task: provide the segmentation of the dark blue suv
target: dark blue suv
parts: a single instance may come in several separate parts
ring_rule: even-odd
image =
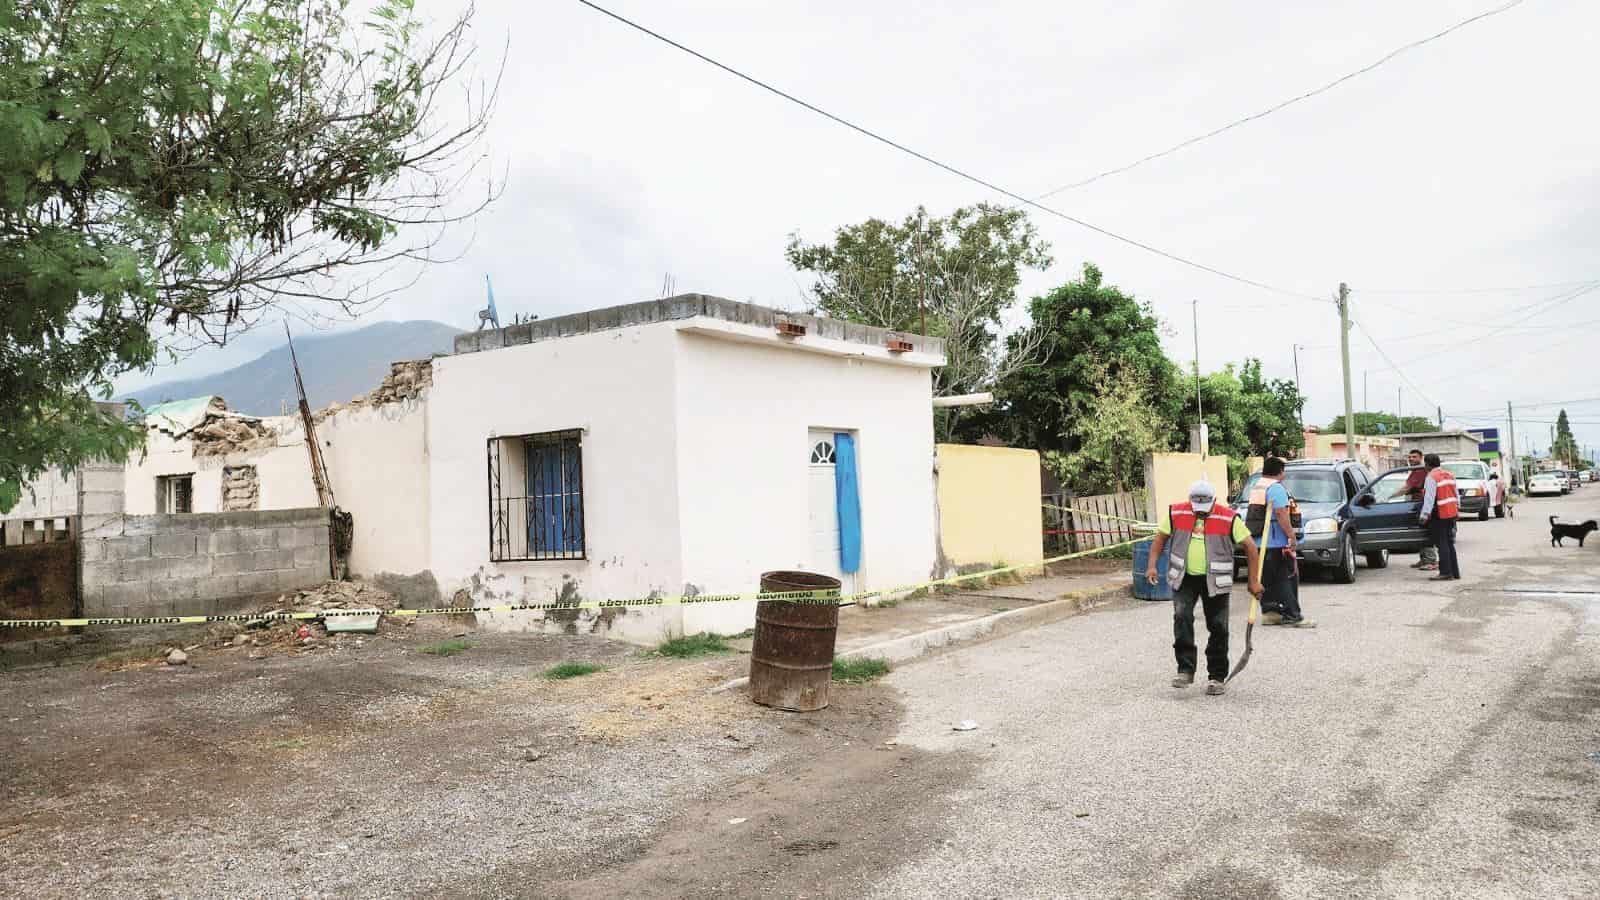
[[[1364,556],[1368,568],[1386,568],[1393,545],[1370,539],[1372,535],[1358,524],[1364,512],[1357,500],[1369,492],[1376,481],[1369,470],[1358,461],[1345,459],[1288,460],[1284,478],[1285,487],[1300,509],[1301,522],[1296,535],[1301,567],[1314,567],[1328,572],[1336,583],[1351,584],[1356,578],[1356,556]],[[1250,493],[1261,476],[1259,471],[1248,477],[1233,507],[1241,515],[1246,515]],[[1235,554],[1235,578],[1243,574],[1245,563],[1243,551],[1240,547]]]

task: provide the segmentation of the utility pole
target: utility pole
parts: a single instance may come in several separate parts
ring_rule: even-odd
[[[1192,305],[1194,336],[1194,374],[1196,382],[1197,416],[1197,432],[1200,438],[1200,449],[1202,460],[1206,458],[1208,447],[1207,436],[1203,434],[1205,427],[1203,417],[1203,412],[1199,360],[1198,311],[1198,300],[1193,300]]]
[[[1405,433],[1403,418],[1403,388],[1397,388],[1397,424],[1396,426],[1400,433]]]
[[[1370,411],[1369,393],[1368,390],[1369,372],[1366,370],[1363,371],[1363,412]]]
[[[1442,430],[1444,423],[1444,417],[1442,411],[1442,406],[1436,407],[1438,424]]]
[[[1341,357],[1342,358],[1347,458],[1355,459],[1354,419],[1349,344],[1350,319],[1349,314],[1349,287],[1344,283],[1340,283],[1338,293],[1338,307],[1340,318]]]
[[[1515,435],[1514,413],[1512,403],[1508,401],[1507,405],[1508,425],[1508,446],[1511,452],[1511,456],[1512,470],[1521,475],[1521,469],[1517,462],[1518,453]]]
[[[1297,400],[1301,398],[1301,383],[1298,362],[1298,350],[1302,348],[1302,345],[1295,344],[1293,347],[1294,371]],[[1304,431],[1303,408],[1303,402],[1302,407],[1297,409],[1297,418],[1302,431]]]

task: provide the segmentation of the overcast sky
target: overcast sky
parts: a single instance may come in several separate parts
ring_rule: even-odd
[[[1371,408],[1430,414],[1441,404],[1454,424],[1503,424],[1504,405],[1600,397],[1594,354],[1600,330],[1600,290],[1521,313],[1517,308],[1573,292],[1561,283],[1600,280],[1600,116],[1600,5],[1590,0],[1526,0],[1323,94],[1152,163],[1046,201],[1072,215],[1206,265],[1301,293],[1331,299],[1340,280],[1352,285],[1357,329],[1351,337],[1357,409],[1366,371]],[[490,57],[509,39],[509,64],[488,150],[509,177],[503,199],[474,223],[471,249],[371,315],[379,319],[434,319],[470,329],[491,274],[501,314],[552,315],[656,297],[669,273],[677,288],[780,306],[798,306],[802,282],[781,256],[791,231],[818,242],[839,225],[1004,198],[860,136],[568,0],[479,0],[475,36]],[[1029,197],[1141,157],[1311,89],[1506,0],[1366,0],[1329,5],[1257,2],[699,2],[612,0],[611,8],[717,59],[1003,187]],[[1258,355],[1271,376],[1292,378],[1296,342],[1309,421],[1325,423],[1341,410],[1336,308],[1230,282],[1034,212],[1057,264],[1023,280],[1024,298],[1070,279],[1090,260],[1114,283],[1152,303],[1169,325],[1168,352],[1187,363],[1192,354],[1191,301],[1199,301],[1202,369]],[[233,365],[277,341],[263,333],[232,350],[198,354],[157,374],[160,381]],[[1600,448],[1600,401],[1569,405],[1579,441]],[[1556,406],[1528,407],[1518,437],[1547,447]],[[1374,351],[1363,330],[1399,364],[1410,386]]]

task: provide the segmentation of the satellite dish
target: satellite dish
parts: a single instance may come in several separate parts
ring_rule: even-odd
[[[501,328],[497,311],[490,276],[485,275],[487,294],[487,308],[479,311],[478,315],[479,321],[478,330],[482,330],[486,325],[492,324],[495,329]]]

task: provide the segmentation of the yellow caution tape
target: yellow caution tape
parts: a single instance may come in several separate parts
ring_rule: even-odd
[[[1085,510],[1050,504],[1042,504],[1042,508],[1075,513],[1082,515],[1091,516],[1109,520],[1131,524],[1142,529],[1153,530],[1157,528],[1156,524],[1090,510]]]
[[[327,610],[319,612],[292,612],[126,617],[27,619],[0,619],[0,628],[25,628],[189,624],[307,620],[344,616],[370,616],[375,614],[404,617],[510,612],[663,607],[746,601],[782,601],[846,606],[876,597],[906,593],[1047,566],[1055,563],[1096,554],[1148,541],[1151,537],[1142,537],[1102,547],[1015,565],[1000,567],[901,586],[847,594],[831,591],[760,592],[744,594],[717,594],[652,597],[625,600],[565,601],[496,605],[478,605],[421,609],[369,610]]]

